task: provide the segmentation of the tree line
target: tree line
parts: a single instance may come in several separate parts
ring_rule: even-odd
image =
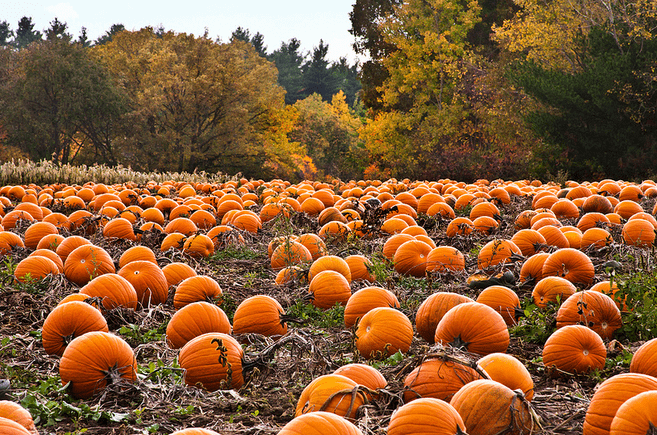
[[[566,174],[575,179],[610,178],[639,179],[656,176],[657,160],[657,76],[657,9],[653,0],[557,0],[547,3],[537,0],[356,0],[350,16],[355,49],[369,60],[352,66],[343,59],[332,63],[326,59],[328,46],[322,42],[309,53],[301,53],[299,40],[291,39],[269,53],[262,34],[238,27],[227,42],[150,28],[130,32],[116,25],[94,43],[68,35],[65,24],[56,20],[40,35],[22,20],[16,32],[0,24],[0,119],[4,158],[22,153],[34,159],[51,158],[58,161],[119,163],[139,169],[240,172],[253,177],[321,178],[404,177],[423,179],[548,178]]]

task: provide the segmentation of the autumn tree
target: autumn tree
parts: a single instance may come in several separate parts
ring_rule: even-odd
[[[94,54],[121,83],[133,109],[124,117],[120,161],[145,169],[184,171],[202,170],[235,173],[241,171],[248,176],[266,177],[273,174],[267,172],[267,160],[276,161],[279,168],[293,165],[291,156],[299,151],[294,143],[287,142],[286,128],[292,124],[287,121],[282,89],[276,83],[276,71],[272,63],[258,55],[251,44],[236,40],[228,44],[215,43],[206,35],[200,37],[167,32],[159,38],[149,27],[136,32],[122,32],[115,35],[111,42],[94,48]]]
[[[540,155],[553,166],[569,172],[572,177],[581,178],[610,176],[628,178],[642,178],[657,165],[657,127],[654,122],[657,105],[657,95],[654,84],[654,73],[657,62],[657,10],[654,2],[643,0],[632,2],[589,0],[551,2],[546,4],[532,0],[524,0],[518,4],[522,7],[515,19],[496,29],[496,36],[502,48],[516,59],[509,69],[510,78],[541,105],[527,115],[528,122],[551,146],[547,155]],[[551,156],[562,156],[556,160]]]
[[[113,126],[123,110],[123,100],[110,81],[106,71],[90,59],[86,50],[78,44],[74,43],[65,35],[58,37],[53,34],[52,39],[37,42],[18,52],[4,52],[2,70],[4,79],[0,88],[0,118],[7,131],[7,143],[23,150],[34,160],[51,159],[64,163],[79,162],[84,149],[98,161],[116,163],[113,154]]]
[[[305,146],[307,154],[312,160],[318,171],[318,176],[330,176],[344,179],[361,178],[366,156],[365,150],[358,140],[358,131],[362,124],[360,120],[347,105],[344,93],[340,91],[332,97],[330,103],[323,100],[319,94],[313,94],[302,100],[297,101],[293,106],[299,114],[293,130],[290,134],[291,139]]]

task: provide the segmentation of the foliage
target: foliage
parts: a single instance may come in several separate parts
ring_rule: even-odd
[[[538,308],[533,302],[533,298],[529,297],[523,302],[524,310],[524,316],[520,319],[518,324],[510,329],[510,333],[518,338],[527,342],[543,345],[549,336],[553,333],[556,328],[556,315],[560,302],[559,298],[556,303],[549,303],[545,309]]]
[[[637,269],[631,273],[618,275],[613,278],[620,290],[614,295],[614,299],[625,304],[628,309],[622,312],[622,326],[615,334],[618,339],[632,341],[647,340],[655,337],[657,333],[657,303],[655,299],[654,290],[657,285],[657,276],[652,269]]]
[[[344,306],[337,304],[333,307],[327,310],[323,310],[305,301],[300,300],[286,309],[286,315],[297,320],[302,322],[307,325],[322,328],[344,327]]]

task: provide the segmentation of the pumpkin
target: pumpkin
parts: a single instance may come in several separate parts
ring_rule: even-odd
[[[499,285],[494,285],[486,288],[480,293],[476,300],[476,302],[482,303],[496,310],[502,317],[507,325],[512,326],[517,324],[517,319],[524,313],[520,306],[520,301],[516,293],[511,289],[507,287]]]
[[[21,237],[13,232],[5,231],[0,231],[0,254],[5,255],[9,253],[18,247],[25,247],[24,243]]]
[[[400,233],[409,226],[407,222],[402,219],[393,217],[392,218],[386,219],[381,226],[381,231],[391,235]]]
[[[59,234],[51,234],[45,236],[41,239],[37,245],[36,249],[47,249],[55,252],[60,243],[66,238]],[[0,246],[0,253],[2,248]],[[62,262],[63,265],[63,259]],[[1,246],[1,241],[0,244]]]
[[[454,306],[445,314],[437,325],[434,337],[435,342],[466,350],[479,355],[485,355],[496,352],[506,352],[510,341],[510,337],[505,321],[498,312],[486,305],[476,302],[468,302]]]
[[[307,284],[307,274],[301,267],[297,266],[288,266],[278,271],[278,272],[275,278],[275,283],[278,285],[285,285],[296,282],[301,283]]]
[[[387,307],[378,307],[372,309],[365,314],[358,323],[355,342],[358,351],[366,358],[385,358],[396,353],[398,350],[404,353],[408,352],[413,336],[413,329],[410,320],[401,312],[395,309]]]
[[[560,199],[551,206],[550,209],[555,215],[557,219],[574,219],[579,218],[580,214],[579,209],[570,199],[564,198]]]
[[[188,255],[195,258],[207,258],[215,252],[215,247],[211,238],[204,234],[195,234],[185,239],[183,246],[182,251]]]
[[[577,224],[577,228],[583,232],[591,228],[597,227],[601,227],[601,224],[608,223],[610,222],[608,218],[603,213],[597,212],[590,212],[583,215],[579,220]]]
[[[119,258],[119,268],[123,268],[127,263],[138,260],[149,261],[157,265],[157,260],[154,252],[150,248],[143,246],[138,245],[129,248],[123,252]]]
[[[42,327],[42,343],[45,351],[50,355],[56,355],[61,356],[69,342],[76,337],[91,331],[109,331],[107,323],[100,311],[91,305],[84,302],[74,301],[56,306],[47,316]]]
[[[591,329],[581,325],[568,325],[556,330],[547,340],[542,351],[543,362],[546,367],[555,366],[558,370],[571,373],[574,372],[585,373],[595,369],[603,369],[605,365],[606,355],[606,349],[600,336]]]
[[[629,219],[623,226],[622,233],[623,239],[626,244],[642,247],[649,247],[654,244],[656,236],[654,226],[650,221],[642,219]]]
[[[549,302],[558,302],[560,304],[574,294],[577,290],[574,284],[566,279],[556,276],[549,276],[541,279],[535,286],[532,292],[532,295],[535,305],[540,308],[546,308]]]
[[[600,228],[595,227],[587,230],[583,232],[580,242],[580,249],[588,248],[592,246],[596,248],[601,248],[610,244],[613,243],[613,239],[611,235],[607,230]]]
[[[285,314],[284,310],[278,301],[271,297],[266,295],[256,295],[243,300],[236,309],[233,318],[233,334],[255,333],[267,336],[281,336],[287,334],[287,324],[285,320]]]
[[[390,291],[380,287],[370,286],[361,289],[352,294],[347,301],[344,312],[344,322],[346,327],[350,328],[356,324],[367,312],[374,308],[381,307],[385,307],[400,308],[400,304],[396,296]]]
[[[609,213],[613,211],[613,207],[610,201],[606,197],[599,194],[595,194],[586,198],[582,205],[582,209],[584,213],[597,212],[603,214]]]
[[[405,242],[398,247],[393,257],[394,270],[403,275],[409,275],[417,277],[421,277],[425,275],[427,263],[427,256],[432,249],[431,246],[424,242],[417,240],[412,240]]]
[[[119,270],[118,274],[128,280],[133,286],[137,294],[138,300],[142,306],[146,307],[153,305],[164,304],[168,296],[168,283],[165,275],[158,265],[146,260],[137,260],[129,263]]]
[[[531,226],[531,219],[539,213],[534,210],[524,210],[515,217],[514,223],[514,227],[516,230],[529,229]]]
[[[657,378],[648,375],[635,373],[621,373],[605,380],[598,388],[591,399],[586,414],[583,426],[583,435],[608,435],[612,421],[621,405],[629,399],[643,392],[653,390],[657,390]]]
[[[549,276],[557,276],[562,277],[570,281],[574,284],[580,284],[586,286],[590,285],[593,280],[595,272],[591,259],[587,255],[580,251],[572,248],[562,248],[552,253],[545,261],[542,272],[544,277]]]
[[[187,428],[172,433],[171,435],[220,435],[220,434],[212,430],[200,428]]]
[[[59,255],[63,262],[65,262],[69,254],[75,249],[80,246],[85,245],[90,245],[91,241],[83,237],[79,236],[70,236],[62,240],[57,247],[55,252]]]
[[[589,290],[600,292],[610,296],[618,308],[623,312],[629,312],[630,308],[626,305],[627,297],[628,296],[624,296],[623,300],[620,299],[618,284],[616,281],[610,281],[606,280],[597,283],[590,288]]]
[[[318,198],[309,197],[301,202],[301,210],[308,215],[312,217],[318,216],[325,208],[324,204]]]
[[[167,280],[169,286],[173,286],[177,285],[185,279],[197,275],[196,271],[192,267],[185,263],[178,262],[174,262],[166,265],[162,268],[162,272],[163,272]]]
[[[417,310],[415,318],[417,332],[423,339],[432,344],[434,343],[434,338],[437,325],[445,314],[452,308],[461,303],[474,301],[469,297],[455,293],[443,292],[438,292],[431,295],[425,299]]]
[[[318,232],[318,236],[324,240],[333,243],[340,243],[346,241],[347,238],[351,231],[349,226],[343,222],[337,221],[330,221],[321,227]]]
[[[302,244],[297,241],[287,239],[275,248],[272,254],[270,262],[272,269],[279,270],[285,267],[293,265],[298,265],[312,262],[312,255],[308,249]]]
[[[0,432],[4,435],[31,435],[36,432],[31,432],[27,429],[21,424],[11,419],[3,417],[0,417]]]
[[[213,303],[217,301],[220,302],[222,298],[222,290],[218,283],[209,276],[201,275],[196,275],[185,279],[178,285],[175,291],[173,301],[174,308],[177,310],[188,304],[199,301],[207,301]]]
[[[388,435],[428,434],[445,435],[465,435],[466,427],[461,417],[455,408],[446,402],[438,399],[430,398],[420,398],[404,405],[394,412],[390,419],[387,431]]]
[[[24,243],[26,247],[33,250],[37,248],[38,244],[42,238],[48,235],[53,234],[58,234],[59,232],[56,226],[51,223],[45,222],[38,222],[31,225],[25,232],[25,238]]]
[[[73,339],[64,350],[59,366],[59,372],[63,386],[70,382],[69,392],[73,397],[83,399],[88,398],[102,391],[108,384],[117,382],[135,382],[137,377],[137,364],[132,348],[121,338],[105,331],[91,331]]]
[[[178,217],[169,221],[169,223],[164,227],[164,232],[168,234],[179,233],[185,236],[190,236],[198,232],[198,228],[194,222],[187,218],[182,217]]]
[[[208,230],[216,225],[216,218],[209,211],[203,210],[195,210],[190,213],[189,219],[200,229],[203,230]]]
[[[640,435],[654,433],[657,425],[657,395],[656,390],[642,392],[623,403],[619,408],[611,423],[609,435]]]
[[[531,256],[543,249],[547,244],[546,240],[539,231],[532,229],[522,229],[515,233],[511,239],[512,242],[516,244],[524,256]]]
[[[23,426],[28,432],[34,435],[38,434],[37,430],[30,412],[19,404],[8,400],[0,400],[0,418],[3,418],[11,420]],[[3,427],[3,433],[5,433]]]
[[[540,252],[530,256],[521,266],[519,277],[519,281],[524,284],[533,284],[539,281],[543,278],[542,270],[545,262],[550,254],[544,252]]]
[[[310,282],[309,291],[312,296],[312,304],[319,308],[326,309],[332,308],[335,304],[346,305],[351,295],[351,290],[348,282],[344,275],[333,270],[323,270],[316,275]]]
[[[316,411],[311,413],[299,415],[286,424],[277,435],[320,435],[362,435],[362,433],[355,425],[344,418],[331,412],[320,411]]]
[[[513,261],[512,256],[514,255],[522,255],[522,253],[518,247],[511,240],[495,239],[485,244],[479,252],[477,265],[479,269],[484,269],[503,263],[508,263]]]
[[[630,366],[630,372],[635,373],[641,373],[657,377],[657,338],[653,338],[640,346],[634,354]]]
[[[572,325],[579,324],[590,328],[600,335],[604,339],[611,339],[615,330],[621,327],[621,314],[619,309],[611,298],[603,293],[591,290],[585,290],[587,291],[577,292],[564,301],[557,313],[557,329],[567,325]]]
[[[560,229],[560,228],[553,225],[547,225],[542,227],[537,231],[545,238],[547,246],[554,246],[560,249],[563,248],[570,248],[570,243],[568,239]]]
[[[619,214],[622,218],[627,220],[633,215],[644,211],[640,204],[634,201],[630,200],[621,200],[614,208],[614,213]]]
[[[445,202],[440,202],[430,205],[426,212],[427,215],[433,217],[438,216],[442,219],[449,219],[453,220],[455,217],[455,213],[453,209],[450,205]]]
[[[166,331],[166,340],[169,347],[176,349],[181,348],[190,340],[205,333],[214,332],[220,332],[228,335],[231,331],[231,326],[228,318],[222,309],[215,305],[204,301],[200,301],[183,306],[180,310],[176,311],[168,323]]]
[[[295,417],[308,413],[312,413],[318,411],[327,411],[343,417],[353,419],[355,417],[359,407],[367,402],[366,396],[363,392],[358,390],[358,384],[345,376],[333,374],[327,374],[316,378],[304,388],[298,400],[295,411]]]
[[[121,217],[110,220],[103,228],[103,237],[108,238],[124,239],[134,241],[136,240],[136,238],[132,224],[128,219]]]
[[[24,283],[31,281],[39,281],[49,275],[56,275],[60,273],[60,270],[57,264],[50,258],[43,256],[28,256],[18,263],[14,271],[14,277],[16,281]]]
[[[317,235],[313,233],[307,233],[302,235],[296,240],[300,243],[306,247],[311,254],[313,262],[318,259],[318,258],[327,254],[327,248],[325,242]]]
[[[450,221],[446,229],[446,233],[447,237],[466,236],[472,233],[474,229],[474,223],[470,219],[463,217],[456,217]]]
[[[370,365],[358,363],[351,363],[342,366],[334,371],[333,374],[342,375],[352,380],[358,384],[364,386],[370,390],[384,389],[387,385],[387,381],[380,371]],[[367,399],[370,400],[369,394]]]
[[[482,379],[471,382],[463,386],[451,399],[450,403],[458,412],[467,428],[469,435],[482,435],[503,433],[511,435],[532,434],[539,429],[534,422],[530,406],[521,392],[515,392],[506,386],[493,380]]]
[[[376,277],[371,273],[371,269],[373,266],[372,262],[366,257],[358,254],[354,254],[347,257],[345,259],[349,267],[352,281],[365,281],[372,282],[376,281]]]
[[[404,387],[403,395],[403,399],[405,403],[421,398],[435,398],[448,402],[457,391],[466,384],[477,379],[481,379],[481,375],[471,367],[454,360],[449,359],[445,357],[438,357],[425,360],[406,376],[403,383]]]
[[[244,383],[242,370],[244,354],[242,348],[236,340],[229,335],[218,332],[210,332],[198,336],[187,342],[180,351],[178,359],[181,368],[185,370],[184,380],[187,385],[200,387],[210,391],[215,391],[221,389],[239,389]]]
[[[92,279],[100,275],[107,273],[115,273],[115,267],[112,258],[103,248],[89,244],[85,244],[74,249],[66,258],[64,265],[64,274],[68,280],[78,285],[83,286]]]
[[[330,270],[338,272],[344,276],[348,283],[351,283],[352,278],[351,275],[351,270],[348,263],[340,257],[333,255],[325,255],[312,262],[308,274],[308,278],[311,283],[316,275],[323,271]]]
[[[465,259],[462,253],[457,249],[450,246],[437,246],[430,251],[426,258],[426,272],[433,272],[444,273],[452,271],[461,271],[465,269]]]
[[[525,365],[513,356],[505,353],[493,353],[480,358],[477,362],[478,367],[484,371],[491,379],[501,383],[513,390],[518,390],[522,391],[526,400],[530,402],[534,394],[534,384],[531,376]]]
[[[105,309],[112,309],[120,307],[135,309],[138,303],[137,294],[133,286],[129,281],[117,274],[109,273],[97,277],[90,281],[80,289],[80,293],[92,298],[100,298]]]
[[[32,223],[37,221],[31,214],[25,211],[15,209],[7,213],[2,217],[1,224],[5,230],[10,230],[15,228],[19,221],[26,221]]]
[[[417,240],[415,237],[409,234],[396,234],[389,237],[385,242],[382,249],[382,253],[387,259],[392,261],[395,253],[399,246],[404,243],[408,241]]]

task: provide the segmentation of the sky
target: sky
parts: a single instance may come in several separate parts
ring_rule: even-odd
[[[36,30],[44,31],[55,17],[68,24],[68,31],[77,39],[82,27],[86,27],[88,38],[93,41],[106,32],[114,24],[123,24],[127,30],[137,30],[148,25],[155,28],[161,25],[167,30],[201,36],[207,30],[210,37],[228,41],[233,31],[239,26],[250,30],[251,34],[262,33],[268,53],[280,47],[281,42],[296,38],[300,40],[303,52],[309,52],[322,40],[329,45],[328,59],[335,61],[345,56],[352,65],[358,57],[352,49],[353,37],[348,31],[350,27],[349,13],[355,0],[332,0],[328,1],[306,0],[218,0],[212,1],[196,0],[160,1],[124,0],[102,1],[70,1],[66,2],[17,0],[11,1],[0,0],[0,21],[8,21],[12,30],[16,30],[19,20],[24,16],[31,17]]]

